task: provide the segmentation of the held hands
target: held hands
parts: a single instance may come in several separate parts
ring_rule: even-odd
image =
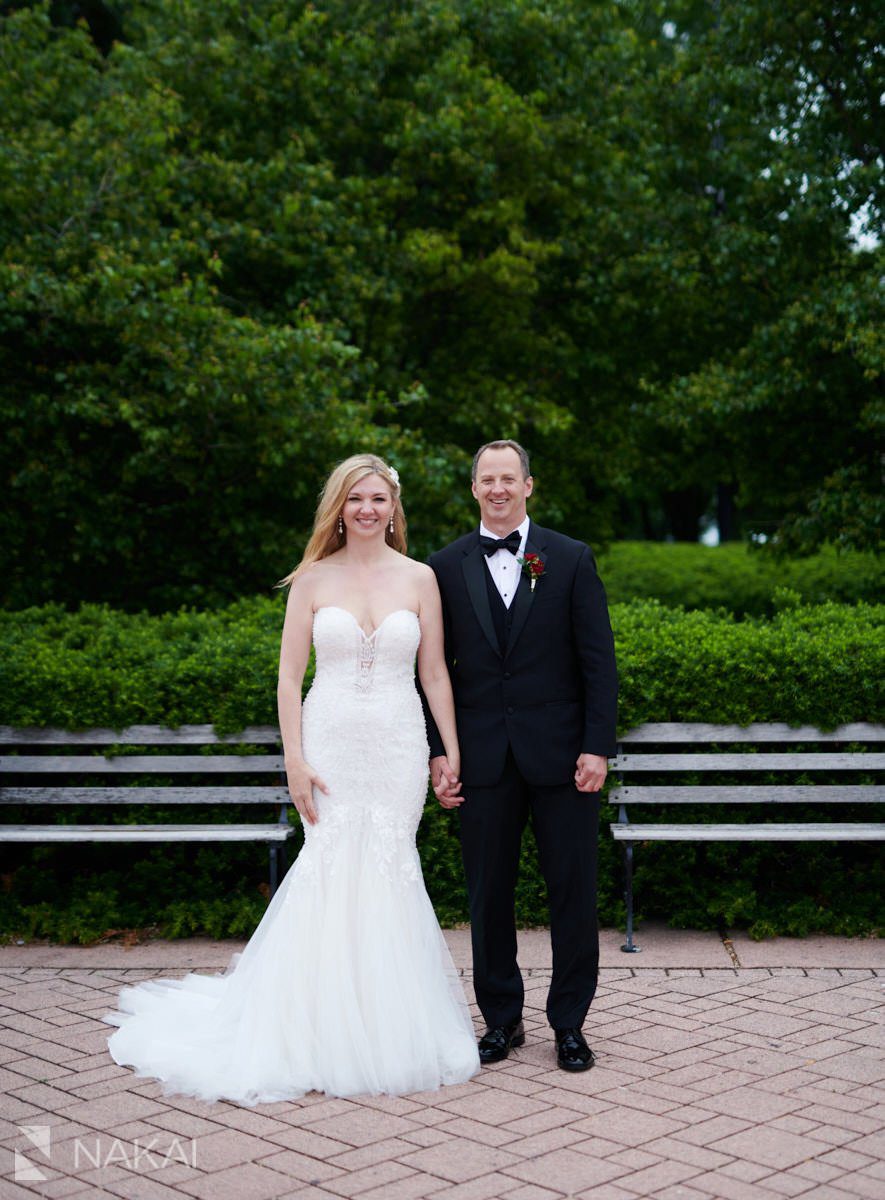
[[[578,756],[575,774],[575,783],[578,791],[586,793],[592,793],[600,791],[606,779],[608,763],[607,757],[584,753]]]
[[[294,805],[304,821],[312,825],[317,824],[318,816],[313,798],[313,787],[317,787],[324,794],[329,795],[329,788],[314,770],[303,760],[285,763],[290,796]]]
[[[464,802],[464,797],[460,795],[461,785],[457,771],[448,758],[443,755],[430,759],[431,780],[434,791],[441,806],[446,809],[455,809]],[[581,754],[578,758],[574,779],[577,789],[584,793],[596,793],[602,789],[607,775],[608,761],[606,757],[592,754]]]
[[[446,809],[455,809],[463,803],[464,797],[460,795],[461,783],[458,777],[460,764],[451,762],[447,756],[443,755],[431,758],[430,763],[431,781],[434,792],[441,806]]]

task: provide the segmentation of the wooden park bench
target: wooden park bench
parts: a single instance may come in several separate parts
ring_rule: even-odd
[[[270,726],[250,727],[234,735],[218,736],[210,725],[192,725],[173,729],[138,724],[120,731],[97,729],[74,732],[48,728],[20,729],[0,726],[0,805],[33,806],[37,817],[53,806],[106,806],[110,808],[137,805],[258,805],[267,810],[278,810],[276,820],[260,824],[206,822],[191,824],[133,824],[123,819],[111,824],[0,824],[0,841],[48,845],[79,842],[182,843],[231,842],[262,842],[268,844],[271,896],[280,882],[280,853],[296,829],[288,821],[289,799],[278,730]],[[244,754],[204,751],[225,746],[262,746],[266,752]],[[149,747],[162,747],[162,753],[138,753]]]
[[[791,781],[810,772],[879,774],[885,766],[885,754],[848,748],[885,742],[885,725],[853,723],[826,733],[809,726],[793,728],[781,723],[757,723],[746,726],[691,723],[646,723],[634,729],[621,739],[612,770],[616,785],[609,791],[607,800],[618,807],[618,821],[610,826],[615,839],[624,846],[627,914],[625,953],[638,952],[633,939],[633,857],[636,844],[663,841],[710,842],[750,842],[875,841],[885,839],[885,824],[851,820],[820,823],[777,821],[730,823],[713,809],[709,819],[680,823],[634,823],[627,810],[648,805],[759,805],[773,808],[785,804],[847,804],[885,801],[885,785],[851,782],[813,784]],[[742,782],[698,783],[691,777],[737,774]],[[779,782],[758,782],[762,774],[776,777]],[[635,782],[652,776],[653,782]],[[662,775],[668,783],[657,782]]]

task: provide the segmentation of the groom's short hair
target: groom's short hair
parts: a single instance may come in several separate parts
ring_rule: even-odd
[[[473,459],[471,477],[474,483],[477,477],[478,463],[481,456],[486,450],[513,449],[518,455],[524,478],[528,478],[531,473],[528,453],[517,441],[509,439],[502,439],[489,442],[480,447]]]

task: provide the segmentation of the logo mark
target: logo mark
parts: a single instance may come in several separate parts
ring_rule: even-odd
[[[27,1125],[18,1127],[20,1133],[48,1162],[50,1157],[51,1126],[42,1125]],[[45,1181],[48,1177],[23,1153],[17,1148],[14,1152],[14,1179],[18,1182],[32,1182]]]

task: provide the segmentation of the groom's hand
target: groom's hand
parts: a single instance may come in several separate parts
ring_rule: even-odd
[[[463,803],[464,797],[459,795],[461,784],[456,773],[451,766],[447,757],[444,755],[431,758],[430,765],[431,781],[435,795],[443,808],[452,809]]]
[[[592,793],[600,791],[606,779],[608,763],[606,757],[585,753],[578,756],[575,777],[577,790],[587,793]]]

